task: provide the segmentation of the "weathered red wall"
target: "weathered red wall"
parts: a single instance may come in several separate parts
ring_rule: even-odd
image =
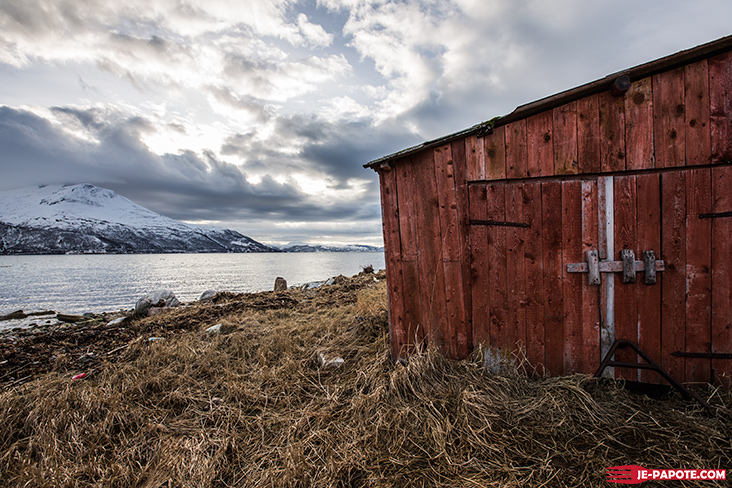
[[[624,95],[615,97],[608,90],[499,127],[486,137],[467,136],[393,160],[380,173],[390,307],[392,351],[395,357],[407,355],[416,348],[435,346],[453,359],[466,357],[480,345],[507,350],[522,349],[533,365],[552,374],[593,373],[600,361],[600,287],[588,284],[586,275],[566,272],[566,264],[584,261],[584,251],[597,248],[602,235],[598,225],[598,206],[603,200],[597,177],[614,175],[615,215],[614,251],[629,247],[639,257],[644,249],[654,249],[667,266],[656,285],[644,285],[643,280],[616,288],[616,337],[632,339],[681,381],[709,381],[732,376],[732,361],[672,358],[671,351],[732,352],[732,218],[699,219],[700,214],[732,211],[732,52],[635,81]],[[528,228],[469,225],[469,219],[530,223]],[[653,382],[655,373],[641,372],[639,379]]]

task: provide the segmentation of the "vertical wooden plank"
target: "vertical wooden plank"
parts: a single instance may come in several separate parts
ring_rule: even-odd
[[[624,101],[623,97],[615,97],[611,95],[609,91],[598,94],[599,104],[600,140],[600,170],[603,172],[610,172],[621,171],[626,168],[625,155],[626,151],[625,136],[625,128]]]
[[[661,366],[678,381],[685,381],[684,360],[671,356],[672,351],[685,351],[685,309],[686,281],[685,274],[686,252],[686,234],[685,230],[686,202],[685,196],[686,184],[685,172],[679,171],[662,174],[662,258],[665,263],[665,271],[661,273],[662,291],[662,343]]]
[[[526,293],[526,318],[527,354],[529,361],[536,369],[538,374],[546,374],[545,338],[544,301],[545,293],[543,267],[543,240],[542,189],[538,181],[524,183],[523,202],[524,222],[530,225],[525,231],[524,255],[525,259]]]
[[[656,174],[637,175],[638,227],[638,246],[637,250],[640,254],[636,259],[642,259],[642,251],[653,250],[656,256],[660,256],[661,250],[660,176]],[[645,275],[637,280],[636,286],[638,294],[638,346],[660,365],[661,355],[661,281],[657,278],[657,284],[651,285],[645,284]],[[641,381],[659,383],[659,375],[654,372],[644,370],[639,372]]]
[[[524,237],[525,229],[517,227],[506,228],[507,234],[507,277],[508,319],[507,341],[525,353],[527,341],[526,332],[526,320],[525,301],[526,287],[525,280]],[[506,186],[506,220],[513,222],[524,222],[523,201],[523,185],[519,183],[511,183]]]
[[[562,238],[563,304],[563,330],[564,340],[563,363],[563,374],[571,374],[583,371],[583,340],[582,309],[583,281],[587,280],[586,274],[566,272],[566,264],[584,261],[582,227],[582,182],[578,180],[562,182],[561,187],[562,220],[561,225]]]
[[[488,321],[490,314],[489,289],[490,289],[488,249],[488,227],[481,225],[471,225],[470,230],[470,278],[472,329],[472,335],[471,339],[474,346],[487,345],[490,339]],[[487,220],[487,200],[488,196],[486,184],[471,184],[468,189],[469,193],[469,205],[470,219],[477,220]]]
[[[582,174],[589,173],[599,173],[601,169],[600,148],[600,123],[599,100],[598,95],[593,95],[588,97],[578,100],[577,105],[578,141],[578,173]]]
[[[460,249],[460,269],[462,284],[462,321],[456,323],[456,335],[457,357],[461,359],[469,356],[472,351],[471,311],[470,274],[469,217],[468,186],[465,161],[466,155],[466,147],[463,138],[452,142],[452,155],[454,163],[454,174],[457,193],[457,206]]]
[[[686,159],[687,165],[709,164],[711,156],[710,107],[708,65],[707,60],[703,60],[685,67],[685,104],[686,148]]]
[[[615,221],[615,256],[619,261],[622,250],[627,249],[632,250],[637,255],[637,212],[636,176],[617,176],[614,183]],[[625,339],[638,343],[638,291],[635,283],[623,283],[622,279],[615,279],[615,327],[616,339]],[[637,357],[635,352],[625,350],[616,352],[616,360],[636,362]],[[632,380],[638,380],[637,370],[616,370],[616,376]]]
[[[382,214],[382,222],[386,260],[387,281],[390,325],[390,340],[391,352],[394,359],[404,356],[407,340],[404,324],[404,305],[402,293],[403,288],[402,281],[402,272],[400,254],[399,214],[397,204],[397,196],[396,173],[392,171],[379,171]]]
[[[564,345],[563,313],[564,309],[562,290],[563,263],[562,258],[562,196],[561,183],[556,181],[542,183],[542,194],[544,285],[545,292],[544,303],[545,329],[545,362],[548,372],[552,375],[559,375],[564,373],[564,363],[563,359]]]
[[[414,165],[411,160],[403,160],[393,166],[393,171],[399,189],[396,199],[396,203],[398,210],[400,241],[400,255],[402,260],[416,260],[417,255],[416,238],[416,213],[414,205],[414,196],[416,189],[414,186]]]
[[[485,169],[486,179],[491,180],[502,179],[506,179],[506,153],[505,130],[505,126],[501,126],[494,129],[492,133],[482,138],[483,139],[485,159]]]
[[[710,352],[711,342],[711,235],[712,219],[699,219],[700,214],[712,213],[712,203],[711,170],[707,169],[687,171],[686,190],[687,207],[686,228],[686,349],[691,352]],[[686,362],[686,382],[711,382],[711,360],[688,358]]]
[[[404,309],[402,324],[402,329],[404,332],[403,342],[400,348],[402,354],[411,354],[417,351],[422,350],[425,345],[425,330],[421,323],[420,282],[418,264],[416,260],[401,262],[402,276],[402,284],[401,293]]]
[[[632,170],[653,168],[655,164],[653,149],[653,95],[651,78],[649,77],[632,83],[630,88],[625,97],[626,137],[626,169]]]
[[[452,157],[452,148],[449,143],[434,149],[434,176],[436,183],[437,196],[439,204],[439,222],[441,235],[442,253],[442,261],[456,261],[460,259],[460,248],[458,222],[456,188],[454,174],[454,163]]]
[[[529,177],[533,177],[550,176],[554,174],[554,163],[552,125],[552,112],[548,111],[530,117],[526,120],[527,128],[527,146],[528,154],[527,171]]]
[[[416,166],[420,170],[415,172],[415,186],[420,189],[415,195],[415,208],[418,208],[416,226],[418,254],[419,285],[422,318],[420,322],[425,329],[425,342],[428,347],[433,347],[444,353],[448,338],[444,320],[447,313],[446,306],[444,270],[442,256],[442,238],[437,185],[435,179],[436,170],[433,151],[423,151],[414,155]]]
[[[732,162],[732,52],[709,59],[708,63],[710,86],[710,117],[712,162]]]
[[[554,174],[558,175],[571,174],[576,174],[579,172],[578,151],[577,102],[571,102],[553,110],[553,128],[554,150]]]
[[[508,304],[507,291],[507,274],[506,227],[496,226],[489,226],[488,231],[488,247],[490,282],[489,297],[490,303],[490,344],[492,348],[499,348],[503,350],[511,350],[513,345],[506,342],[508,325],[507,320],[507,308]],[[505,183],[490,183],[487,188],[488,193],[487,204],[487,216],[488,220],[505,221],[506,217]]]
[[[506,157],[506,168],[507,178],[523,178],[527,176],[528,153],[527,150],[527,127],[525,118],[521,120],[505,125]]]
[[[466,344],[461,344],[462,347],[458,347],[458,332],[466,330],[466,315],[462,274],[462,264],[458,261],[443,262],[445,281],[445,297],[446,301],[445,306],[447,315],[443,319],[443,326],[447,326],[445,351],[447,356],[454,359],[462,359],[466,354],[461,357],[463,353],[458,350],[466,348]]]
[[[656,168],[681,166],[685,166],[685,113],[684,90],[684,67],[675,70],[669,71],[653,76],[654,139],[656,160]]]
[[[469,181],[484,180],[485,178],[485,161],[482,141],[474,135],[466,138],[465,142],[466,152],[466,176]]]
[[[582,356],[582,372],[590,374],[594,373],[601,362],[600,345],[600,285],[590,285],[588,280],[582,280],[581,297]],[[582,245],[581,252],[583,257],[588,250],[599,250],[598,201],[597,180],[583,180],[581,189]]]
[[[415,172],[420,170],[412,159],[405,159],[394,165],[393,171],[396,175],[397,197],[401,250],[402,286],[400,293],[404,304],[404,312],[402,318],[402,325],[404,332],[404,343],[401,347],[401,354],[410,354],[424,341],[424,331],[420,325],[421,318],[419,288],[419,278],[417,264],[417,249],[415,196],[416,190],[414,186]]]
[[[732,352],[732,238],[732,218],[719,218],[712,221],[712,313],[711,352],[727,353]],[[713,212],[725,212],[732,211],[732,167],[725,166],[712,168],[713,186]],[[715,383],[732,389],[732,361],[726,360],[712,360],[712,366]]]

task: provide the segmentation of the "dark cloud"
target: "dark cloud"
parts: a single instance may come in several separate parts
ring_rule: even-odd
[[[118,113],[113,121],[104,120],[101,111],[58,107],[53,111],[75,121],[94,135],[93,143],[77,138],[46,119],[30,112],[0,106],[0,145],[4,150],[0,162],[4,179],[0,184],[2,190],[14,187],[56,183],[67,184],[86,182],[109,188],[153,210],[177,219],[215,221],[310,221],[349,220],[378,217],[378,207],[366,202],[373,202],[376,192],[375,185],[370,185],[368,194],[361,199],[329,205],[316,201],[291,184],[278,182],[271,176],[265,176],[256,184],[250,184],[240,167],[221,159],[209,150],[200,155],[189,151],[159,156],[149,151],[140,138],[142,133],[155,130],[149,121],[141,117],[123,117]],[[376,179],[374,175],[360,167],[359,161],[340,159],[332,153],[319,164],[332,168],[340,165],[351,169],[342,170],[342,176]],[[358,154],[367,154],[361,149],[357,149]],[[346,148],[338,150],[346,154]]]

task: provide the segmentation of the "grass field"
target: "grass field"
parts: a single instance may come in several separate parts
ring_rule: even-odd
[[[605,468],[632,463],[650,468],[732,468],[732,394],[710,388],[702,393],[720,411],[716,419],[672,393],[661,399],[629,393],[616,383],[602,383],[590,394],[583,389],[588,377],[533,378],[519,371],[496,376],[485,371],[478,361],[449,361],[431,351],[412,357],[407,364],[393,363],[389,356],[385,282],[366,272],[335,285],[314,290],[238,295],[220,293],[212,303],[192,305],[149,318],[128,320],[117,331],[94,325],[95,341],[69,347],[45,370],[23,384],[5,384],[0,395],[0,485],[15,487],[366,487],[542,487],[607,486]],[[321,367],[320,354],[344,358],[341,367]],[[83,369],[79,362],[85,347],[100,359]],[[209,334],[204,329],[221,323],[221,333]],[[72,381],[71,376],[86,371],[86,378]],[[690,482],[673,482],[675,486],[695,486]],[[719,486],[712,482],[700,482],[698,486]]]

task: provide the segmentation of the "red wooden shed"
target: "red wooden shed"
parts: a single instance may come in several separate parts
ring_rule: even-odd
[[[718,353],[732,353],[732,36],[632,68],[520,107],[508,115],[367,163],[379,173],[389,293],[391,346],[394,357],[406,356],[416,348],[434,346],[451,358],[465,358],[477,349],[492,357],[508,357],[520,350],[539,371],[555,375],[595,371],[614,339],[630,339],[680,382],[730,382],[732,362]],[[659,376],[652,372],[622,369],[624,378],[655,382]],[[636,356],[619,350],[616,356],[636,363]]]

